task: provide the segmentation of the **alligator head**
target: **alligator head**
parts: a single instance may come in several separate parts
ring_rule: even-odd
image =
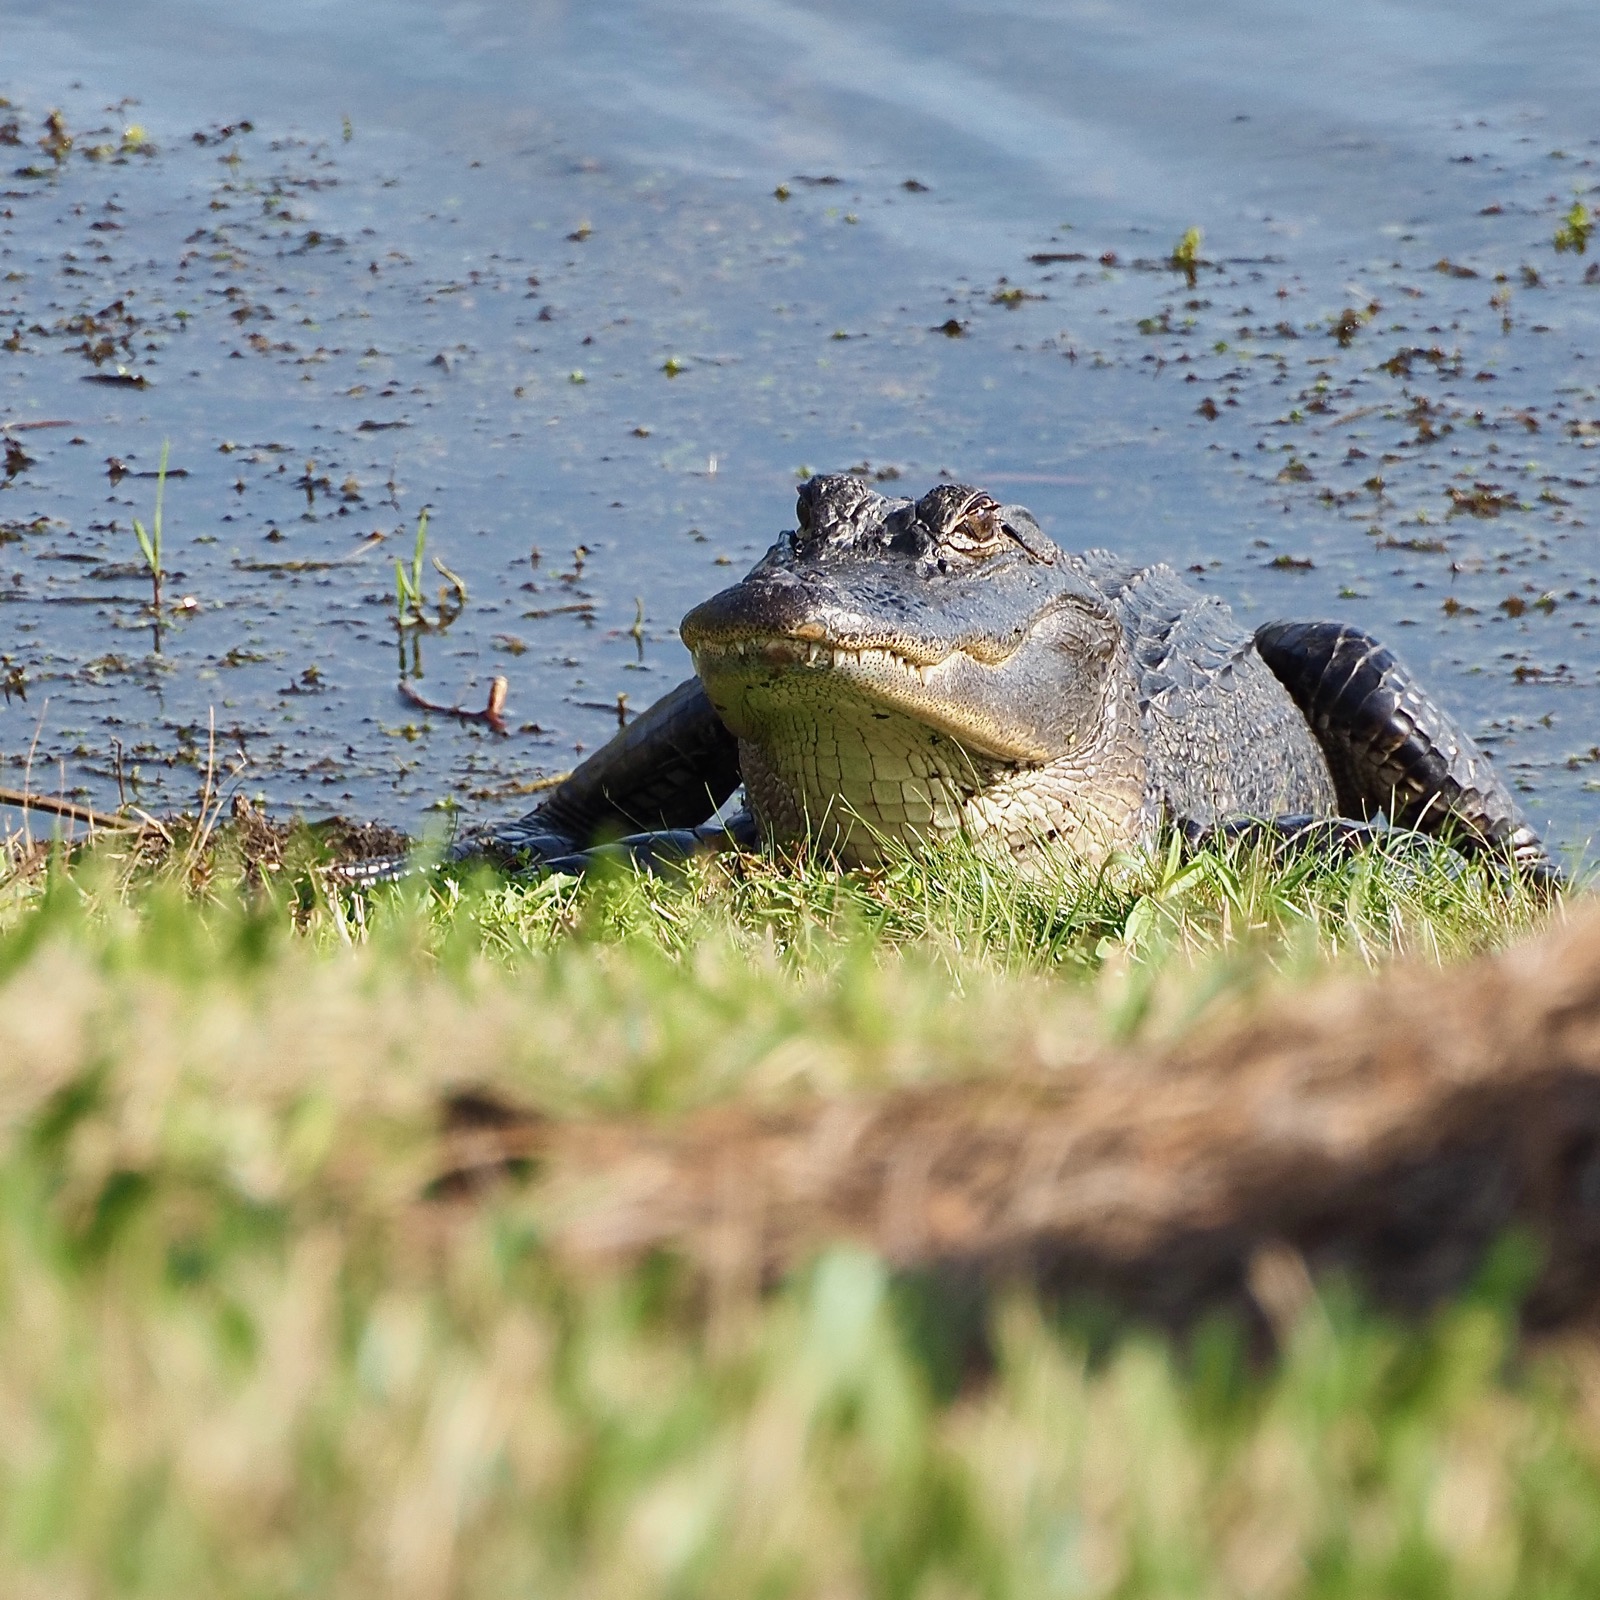
[[[1055,839],[1091,859],[1138,834],[1143,796],[1143,758],[1121,627],[1104,598],[1022,507],[1002,506],[976,488],[941,484],[917,501],[886,498],[851,476],[821,476],[800,487],[795,530],[785,534],[743,580],[688,612],[681,627],[707,695],[739,742],[747,795],[766,834],[779,842],[821,838],[848,861],[874,862],[885,839],[959,831],[1022,856]]]

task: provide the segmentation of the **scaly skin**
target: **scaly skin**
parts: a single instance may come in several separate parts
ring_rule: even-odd
[[[640,829],[619,846],[638,861],[761,838],[780,847],[811,841],[852,865],[878,862],[885,843],[956,834],[1028,868],[1043,869],[1063,851],[1091,865],[1176,827],[1188,839],[1262,823],[1286,838],[1360,840],[1377,816],[1511,859],[1531,874],[1556,873],[1486,756],[1377,641],[1339,623],[1271,624],[1250,636],[1225,606],[1162,565],[1133,566],[1102,550],[1069,555],[1048,539],[1028,512],[961,485],[940,485],[916,502],[886,498],[851,476],[814,477],[799,490],[796,524],[741,581],[691,610],[681,627],[698,672],[591,757],[535,812],[457,848],[515,864],[581,868],[594,841]],[[754,822],[700,827],[742,781]]]

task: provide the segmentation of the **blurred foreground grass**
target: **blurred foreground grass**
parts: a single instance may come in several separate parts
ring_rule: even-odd
[[[673,1112],[719,1099],[829,1094],[926,1078],[1004,1074],[1013,1059],[1071,1063],[1109,1041],[1165,1035],[1337,962],[1451,958],[1513,939],[1551,911],[1482,873],[1380,851],[1335,866],[1230,852],[1048,887],[1015,883],[956,853],[866,877],[753,862],[707,863],[680,880],[406,883],[365,899],[329,900],[304,872],[305,840],[265,872],[223,835],[143,864],[108,847],[0,889],[0,1594],[14,1595],[401,1596],[1588,1596],[1600,1592],[1600,1347],[1577,1335],[1533,1351],[1514,1344],[1515,1304],[1527,1267],[1513,1246],[1484,1268],[1481,1290],[1422,1326],[1391,1324],[1335,1285],[1303,1301],[1269,1366],[1222,1320],[1182,1345],[1019,1295],[983,1309],[991,1364],[973,1367],[963,1339],[972,1315],[848,1250],[827,1255],[772,1299],[711,1324],[672,1262],[606,1280],[576,1277],[544,1249],[537,1191],[512,1184],[469,1200],[430,1200],[442,1096],[470,1086],[555,1116]]]

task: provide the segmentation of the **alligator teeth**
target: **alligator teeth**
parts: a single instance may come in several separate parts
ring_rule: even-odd
[[[819,669],[863,668],[894,669],[927,685],[935,666],[913,662],[891,650],[880,647],[849,648],[836,647],[788,638],[730,640],[706,647],[704,654],[710,658],[745,659],[776,665],[788,665]]]

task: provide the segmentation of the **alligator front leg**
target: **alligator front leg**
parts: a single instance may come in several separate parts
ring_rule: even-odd
[[[518,849],[521,838],[561,837],[580,849],[604,835],[693,828],[717,811],[740,784],[738,743],[723,725],[697,677],[686,680],[646,710],[576,768],[538,807],[516,822],[490,832],[484,839],[491,849]]]
[[[598,858],[593,846],[637,860],[642,865],[744,842],[745,833],[737,826],[700,826],[728,800],[740,783],[738,746],[717,716],[696,677],[670,691],[580,764],[540,805],[516,821],[455,841],[445,854],[446,864],[481,858],[511,869],[581,870]],[[413,856],[398,856],[344,864],[328,870],[332,881],[359,887],[402,878],[416,869]]]

